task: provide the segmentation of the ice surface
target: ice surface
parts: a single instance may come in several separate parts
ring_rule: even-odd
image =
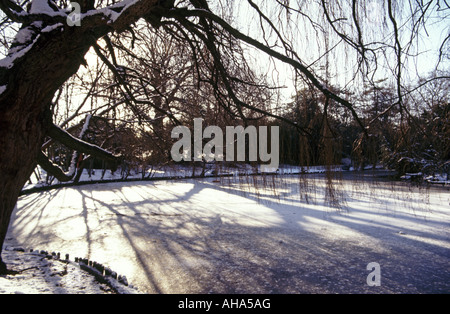
[[[107,265],[123,274],[142,291],[155,293],[234,293],[371,292],[366,283],[366,265],[371,262],[381,263],[383,277],[380,292],[449,292],[450,220],[449,204],[450,196],[446,189],[423,189],[385,182],[372,182],[368,180],[346,181],[334,189],[334,196],[341,196],[341,207],[331,207],[325,195],[330,194],[325,178],[319,174],[301,182],[294,175],[281,180],[274,177],[258,178],[266,183],[255,187],[251,178],[235,177],[216,179],[115,183],[64,188],[21,197],[13,217],[8,237],[11,245],[26,245],[51,250],[69,252],[73,255],[87,257]]]

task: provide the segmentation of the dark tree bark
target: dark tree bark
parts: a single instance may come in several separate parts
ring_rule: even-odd
[[[62,83],[77,71],[80,64],[80,60],[89,47],[89,42],[72,44],[67,33],[67,38],[43,40],[30,51],[23,60],[16,64],[10,72],[7,89],[0,97],[0,213],[0,245],[3,245],[12,212],[16,203],[20,191],[36,165],[38,155],[46,135],[52,122],[51,117],[50,106],[53,94]],[[0,271],[5,269],[4,263],[0,262]],[[74,52],[66,54],[60,52],[74,50]]]
[[[69,27],[64,19],[60,21],[56,17],[51,19],[52,23],[59,22],[63,24],[50,32],[41,32],[29,50],[22,57],[15,59],[11,68],[0,68],[0,85],[7,87],[0,95],[0,254],[6,236],[11,216],[21,190],[37,164],[38,156],[42,157],[41,147],[46,136],[53,132],[53,135],[66,136],[62,132],[58,132],[52,125],[51,101],[53,96],[60,86],[75,73],[84,61],[83,57],[98,38],[112,31],[120,32],[145,14],[150,15],[158,0],[138,2],[134,5],[115,9],[121,14],[113,22],[100,13],[84,18],[80,27]],[[12,19],[16,18],[13,11],[8,11],[7,2],[2,2],[0,8],[8,13]],[[27,25],[27,18],[31,19],[38,18],[34,16],[20,16],[23,27]],[[0,256],[0,273],[6,272],[6,266]],[[48,19],[44,17],[39,18],[48,23]]]

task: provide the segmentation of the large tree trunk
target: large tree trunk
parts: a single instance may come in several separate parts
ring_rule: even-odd
[[[8,111],[2,111],[0,119],[0,214],[0,246],[3,246],[11,215],[19,195],[20,191],[36,165],[36,157],[42,144],[45,133],[45,120],[42,110],[27,111],[28,106],[24,106],[23,102],[18,98]],[[6,271],[6,266],[2,261],[0,255],[0,273]],[[28,99],[25,96],[21,99]]]
[[[11,68],[0,68],[0,85],[5,88],[0,94],[0,273],[6,272],[6,266],[1,259],[1,253],[11,216],[22,188],[36,166],[38,155],[45,138],[52,130],[51,126],[52,114],[50,110],[53,96],[60,86],[75,73],[84,61],[83,57],[91,46],[102,36],[112,31],[122,31],[142,16],[147,14],[150,18],[156,13],[152,11],[157,4],[158,0],[146,0],[127,5],[125,1],[123,8],[115,8],[116,12],[122,10],[113,22],[101,13],[90,15],[83,19],[80,26],[70,27],[61,23],[51,26],[53,30],[39,33],[39,35],[24,55],[14,61]]]
[[[59,36],[50,33],[42,34],[40,40],[36,42],[23,59],[16,61],[11,69],[1,72],[3,83],[7,74],[6,90],[0,96],[0,254],[6,235],[11,215],[23,186],[37,164],[37,157],[52,121],[52,115],[50,111],[52,98],[57,89],[72,75],[78,70],[84,56],[93,40],[74,39],[70,31],[61,32],[57,30]],[[6,268],[0,257],[0,272],[5,272]]]
[[[72,48],[69,41],[66,47],[56,40],[49,39],[38,42],[32,49],[25,60],[14,65],[13,69],[9,71],[9,75],[7,89],[0,96],[0,249],[2,249],[11,216],[20,192],[36,165],[38,155],[52,120],[50,106],[52,98],[55,92],[63,82],[76,72],[88,47],[78,46],[75,53],[64,54],[60,52]],[[0,272],[4,272],[6,268],[0,257]]]

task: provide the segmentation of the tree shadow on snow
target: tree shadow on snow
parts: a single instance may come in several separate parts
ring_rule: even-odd
[[[326,199],[327,187],[323,177],[309,177],[304,181],[292,178],[283,180],[274,176],[254,180],[268,180],[256,184],[245,179],[206,179],[178,181],[111,184],[84,187],[66,188],[59,192],[27,196],[20,204],[11,233],[18,241],[45,245],[67,250],[104,264],[124,274],[144,292],[153,293],[430,293],[449,293],[449,277],[448,214],[441,221],[431,214],[433,205],[431,200],[430,208],[416,205],[426,196],[410,190],[402,196],[397,195],[396,190],[381,183],[374,186],[363,180],[349,186],[337,185],[335,192],[346,199],[338,209],[330,207]],[[372,261],[381,265],[381,287],[370,287],[366,281],[370,271],[365,268]],[[404,197],[411,208],[404,211]],[[32,228],[21,228],[32,223]]]

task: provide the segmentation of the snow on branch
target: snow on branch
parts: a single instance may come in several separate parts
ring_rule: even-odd
[[[35,44],[43,33],[48,33],[52,31],[63,27],[62,23],[53,24],[40,29],[42,23],[37,21],[32,23],[28,26],[22,28],[18,31],[6,57],[0,60],[0,68],[11,69],[16,62],[16,61],[23,57]]]
[[[29,11],[30,14],[44,14],[46,15],[55,17],[56,16],[65,16],[67,15],[63,12],[55,5],[49,0],[33,0]]]
[[[25,11],[22,7],[10,0],[2,0],[0,3],[0,8],[11,21],[25,24],[29,24],[35,21],[43,21],[51,23],[61,23],[66,21],[68,12],[60,8],[50,0],[32,0],[30,7],[29,12]]]
[[[71,14],[71,10],[59,8],[52,0],[32,0],[29,12],[27,12],[20,6],[15,3],[11,0],[0,0],[0,8],[10,20],[20,23],[29,24],[36,21],[42,21],[50,24],[61,23],[67,24]],[[139,16],[148,11],[159,2],[156,0],[151,1],[131,0],[124,0],[117,3],[102,8],[90,10],[84,13],[78,12],[80,20],[87,19],[91,17],[101,17],[102,22],[111,25],[118,21],[118,24],[129,24],[129,19],[134,20],[136,16]]]
[[[130,15],[127,10],[141,0],[124,0],[119,2],[103,8],[99,8],[94,10],[90,10],[87,12],[79,14],[80,24],[85,20],[89,19],[91,17],[101,16],[103,20],[107,22],[105,23],[111,26],[124,12],[124,15]],[[144,2],[146,1],[141,1]]]
[[[70,148],[93,156],[106,161],[109,161],[115,164],[119,163],[120,159],[120,156],[117,156],[106,150],[98,146],[88,143],[73,136],[69,133],[57,126],[52,124],[49,130],[48,135],[57,141]]]
[[[0,60],[0,68],[3,68],[8,69],[12,68],[16,60],[17,60],[23,57],[34,45],[38,39],[40,35],[36,36],[32,42],[25,45],[18,45],[16,46],[11,48],[8,53],[8,56]]]
[[[24,11],[21,7],[11,0],[3,0],[1,1],[0,2],[0,10],[2,10],[8,18],[15,22],[17,22],[21,23],[25,21],[24,19],[28,14],[28,13]]]
[[[73,175],[76,171],[76,166],[78,157],[78,153],[79,152],[75,151],[73,153],[71,162],[69,170],[69,175]],[[82,139],[89,126],[90,120],[92,116],[93,115],[88,114],[86,117],[85,122],[82,128],[78,137],[80,139]]]

